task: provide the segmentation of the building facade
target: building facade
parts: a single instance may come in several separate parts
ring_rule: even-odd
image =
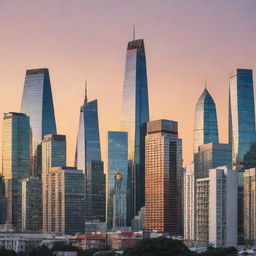
[[[253,168],[245,170],[244,175],[244,235],[245,243],[249,244],[256,245],[256,168]]]
[[[206,246],[210,243],[217,247],[237,247],[237,197],[238,177],[237,172],[229,169],[225,166],[209,170],[209,177],[207,178],[197,179],[196,183],[197,191],[196,199],[197,207],[196,229],[197,233],[196,237],[197,239],[198,245]]]
[[[173,235],[179,235],[182,233],[181,228],[181,211],[180,207],[181,195],[181,189],[179,186],[180,173],[182,169],[182,160],[181,141],[178,137],[178,126],[177,122],[166,120],[158,120],[154,121],[148,122],[147,126],[146,147],[146,192],[145,205],[146,209],[145,220],[145,229],[148,231],[165,232],[169,232]]]
[[[73,167],[55,167],[51,169],[51,170],[47,177],[48,177],[49,190],[48,193],[48,211],[50,216],[50,220],[48,222],[48,232],[53,232],[58,233],[69,234],[84,233],[85,215],[85,188],[84,175],[82,170],[78,170]]]
[[[136,215],[140,208],[144,206],[145,202],[145,146],[146,124],[149,120],[148,88],[147,83],[147,79],[146,60],[144,43],[143,39],[130,41],[128,44],[126,59],[123,95],[121,130],[127,132],[128,132],[128,148],[129,170],[129,179],[130,181],[128,185],[129,192],[128,194],[130,205],[128,216],[129,221]]]
[[[7,200],[7,207],[6,220],[7,224],[12,224],[14,227],[14,229],[20,231],[22,222],[21,217],[21,202],[22,198],[21,185],[21,180],[29,176],[30,166],[30,134],[29,117],[22,113],[9,112],[4,114],[3,123],[2,165],[3,176],[4,180],[4,193]]]
[[[207,89],[205,88],[198,101],[196,105],[195,117],[194,126],[194,154],[198,152],[198,147],[201,145],[211,143],[217,143],[219,142],[218,135],[218,126],[216,108],[215,103],[212,97]]]
[[[122,228],[127,226],[127,198],[128,186],[127,188],[128,180],[128,136],[127,132],[119,132],[110,131],[108,134],[108,160],[107,183],[107,219],[108,229],[117,229]]]
[[[22,232],[41,232],[42,230],[42,184],[41,180],[37,177],[35,177],[31,176],[31,177],[21,180],[22,192]]]
[[[43,213],[42,211],[43,220],[42,218],[43,224],[42,223],[43,229],[43,231],[46,232],[48,231],[48,218],[50,218],[50,214],[48,212],[48,189],[49,191],[48,183],[48,179],[47,177],[52,167],[59,167],[66,166],[66,136],[64,135],[55,135],[49,134],[44,136],[44,138],[42,142],[42,207]]]
[[[209,170],[215,168],[219,166],[228,166],[229,169],[233,168],[232,167],[232,149],[230,144],[218,143],[209,143],[204,145],[200,145],[198,148],[197,158],[195,160],[195,175],[196,179],[199,178],[205,178],[209,176]]]
[[[41,177],[41,142],[44,135],[57,133],[56,126],[54,109],[49,72],[45,67],[41,69],[35,69],[27,70],[26,73],[21,106],[21,112],[24,113],[30,117],[30,123],[32,134],[31,149],[31,154],[30,158],[31,164],[31,174],[35,176]]]
[[[187,241],[195,241],[195,234],[196,236],[195,230],[196,232],[195,225],[195,219],[196,221],[195,214],[196,216],[195,209],[195,202],[196,204],[195,195],[195,178],[194,167],[194,163],[190,163],[186,168],[184,180],[184,239]]]
[[[105,222],[106,212],[106,178],[104,172],[104,166],[102,161],[91,161],[87,163],[86,178],[86,182],[85,189],[86,195],[85,199],[86,203],[85,208],[85,220],[86,222],[98,220],[101,222]]]

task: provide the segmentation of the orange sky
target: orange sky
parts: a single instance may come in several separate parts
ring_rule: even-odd
[[[88,79],[89,101],[98,97],[100,119],[102,154],[106,157],[107,130],[120,130],[120,121],[123,81],[126,49],[128,41],[132,39],[132,25],[136,24],[136,33],[139,38],[143,37],[145,41],[147,61],[150,111],[151,120],[163,118],[179,121],[179,134],[183,141],[183,154],[185,163],[192,160],[193,124],[195,105],[204,87],[204,80],[207,79],[207,86],[215,101],[217,108],[221,143],[227,141],[228,107],[228,82],[230,70],[237,67],[256,68],[256,0],[182,0],[45,0],[41,1],[27,0],[0,0],[0,112],[19,111],[25,73],[25,69],[47,67],[50,71],[58,133],[67,135],[68,147],[68,164],[72,166],[74,159],[75,141],[78,127],[79,109],[84,97],[84,79]]]

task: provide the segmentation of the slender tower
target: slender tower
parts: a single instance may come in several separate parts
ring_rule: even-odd
[[[30,117],[30,123],[32,134],[31,154],[30,158],[31,164],[31,173],[33,176],[37,176],[41,178],[41,142],[43,139],[44,135],[57,133],[56,128],[53,100],[50,81],[49,72],[45,67],[41,69],[37,69],[27,70],[26,73],[24,86],[21,107],[21,112],[24,113]]]
[[[142,38],[137,40],[134,39],[128,43],[126,59],[124,84],[123,93],[122,118],[121,125],[121,130],[128,132],[128,148],[129,170],[129,180],[128,189],[129,197],[128,201],[130,202],[129,207],[130,211],[128,219],[131,219],[139,210],[139,209],[145,205],[145,146],[146,124],[149,120],[148,88],[147,81],[146,60],[144,42]]]

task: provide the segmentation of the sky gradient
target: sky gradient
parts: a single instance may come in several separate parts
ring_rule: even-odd
[[[216,103],[219,128],[220,142],[227,143],[228,111],[228,96],[229,74],[236,67],[256,69],[256,0],[248,0],[128,0],[45,0],[41,1],[27,0],[0,0],[0,113],[14,111],[19,112],[26,69],[49,67],[53,94],[58,133],[67,135],[68,155],[68,164],[73,166],[80,108],[84,97],[84,79],[88,79],[88,100],[98,99],[101,135],[102,157],[106,158],[107,130],[120,130],[121,106],[127,41],[132,40],[132,26],[136,23],[136,38],[144,38],[145,42],[147,63],[150,117],[151,120],[163,118],[178,121],[179,125],[179,135],[183,140],[183,155],[185,164],[192,160],[194,115],[196,103],[204,88],[206,79],[208,89]]]

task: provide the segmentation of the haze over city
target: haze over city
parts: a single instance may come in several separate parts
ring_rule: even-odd
[[[161,0],[161,4],[154,0],[126,1],[110,0],[78,1],[56,1],[2,0],[0,11],[0,43],[0,82],[2,90],[0,96],[0,112],[19,111],[26,69],[47,67],[50,73],[58,133],[67,135],[68,162],[70,166],[74,163],[75,147],[79,116],[79,110],[84,98],[84,81],[88,79],[88,100],[98,99],[100,131],[103,157],[105,158],[107,141],[107,130],[120,130],[122,95],[127,42],[133,38],[133,24],[136,24],[136,38],[143,38],[145,43],[147,62],[150,120],[163,118],[179,121],[179,137],[183,139],[183,157],[186,164],[193,159],[192,147],[195,105],[206,84],[216,103],[220,136],[220,142],[227,142],[228,110],[228,96],[229,74],[231,70],[238,67],[256,69],[256,63],[256,4],[255,0],[198,1]]]

